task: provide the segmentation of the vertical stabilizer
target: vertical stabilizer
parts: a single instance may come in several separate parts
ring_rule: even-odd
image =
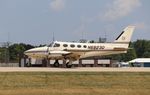
[[[135,26],[129,26],[127,27],[126,27],[120,35],[116,38],[115,43],[128,43],[128,45],[131,40],[132,35],[135,28]]]

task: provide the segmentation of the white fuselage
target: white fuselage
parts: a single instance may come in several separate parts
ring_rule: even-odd
[[[55,42],[49,46],[41,47],[32,49],[25,52],[25,54],[29,56],[30,57],[48,58],[53,59],[63,59],[64,57],[69,58],[69,57],[73,59],[74,60],[76,60],[82,58],[97,56],[101,56],[113,54],[126,53],[127,47],[128,49],[128,44],[111,43],[82,43],[66,42],[56,42],[58,41]]]
[[[129,26],[125,28],[122,33],[118,36],[114,42],[110,43],[84,43],[66,42],[58,42],[56,41],[51,44],[48,46],[36,48],[28,50],[24,53],[30,57],[34,57],[47,58],[56,60],[63,59],[65,60],[68,59],[72,61],[75,60],[82,58],[97,56],[101,56],[115,54],[126,53],[129,45],[130,40],[131,42],[131,37],[135,27],[133,26]]]

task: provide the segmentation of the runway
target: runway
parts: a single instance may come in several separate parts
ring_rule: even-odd
[[[133,68],[134,67],[122,68],[113,68],[97,67],[85,67],[69,68],[37,68],[33,67],[35,68],[31,67],[27,68],[28,67],[0,67],[0,72],[150,72],[150,68],[139,67]]]

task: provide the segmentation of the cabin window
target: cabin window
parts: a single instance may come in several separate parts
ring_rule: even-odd
[[[68,45],[67,44],[63,44],[64,47],[68,47]]]
[[[56,43],[55,43],[54,47],[60,47],[60,44]]]
[[[77,45],[78,48],[81,48],[81,45]]]
[[[76,46],[73,44],[71,44],[70,47],[74,48]]]
[[[87,48],[87,46],[85,45],[82,47]]]

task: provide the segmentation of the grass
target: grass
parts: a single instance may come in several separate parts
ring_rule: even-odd
[[[99,94],[106,95],[150,95],[150,72],[140,73],[141,72],[137,73],[111,72],[84,72],[56,72],[58,73],[50,72],[22,72],[12,73],[8,72],[10,73],[0,73],[0,95],[101,95]]]

